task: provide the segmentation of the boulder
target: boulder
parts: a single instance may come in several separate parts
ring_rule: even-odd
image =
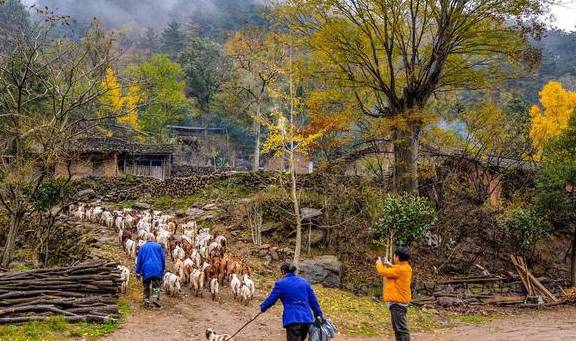
[[[77,197],[82,199],[84,200],[92,198],[96,196],[96,192],[92,189],[84,189],[86,190],[82,190],[77,193]]]
[[[193,217],[199,216],[200,215],[204,213],[205,211],[199,208],[193,207],[186,211],[186,215]]]
[[[463,304],[464,303],[462,299],[454,297],[440,296],[442,297],[437,297],[437,302],[439,306],[445,307],[458,306]]]
[[[313,284],[321,284],[327,287],[341,287],[341,282],[343,269],[341,263],[336,256],[326,255],[303,261],[298,266],[298,271],[299,275],[308,280]]]
[[[281,227],[281,223],[275,223],[269,222],[271,223],[266,223],[261,226],[261,234],[267,235],[271,234],[277,230]]]
[[[326,238],[327,234],[326,230],[322,229],[314,229],[311,231],[310,238],[310,244],[313,246],[317,245],[321,242]],[[305,232],[305,235],[303,241],[308,242],[308,232]]]
[[[149,210],[151,209],[151,205],[146,203],[139,202],[137,203],[136,203],[132,206],[134,209],[141,210]]]

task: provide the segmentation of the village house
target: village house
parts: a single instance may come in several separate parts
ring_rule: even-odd
[[[131,142],[115,138],[87,138],[79,141],[70,147],[69,153],[70,157],[57,163],[54,171],[55,177],[65,177],[70,176],[74,179],[78,179],[93,176],[102,176],[115,177],[129,175],[152,177],[163,180],[171,175],[171,169],[173,146],[168,144],[147,144]]]

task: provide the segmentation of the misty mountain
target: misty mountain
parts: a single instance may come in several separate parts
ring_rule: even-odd
[[[68,15],[74,20],[80,22],[86,22],[95,17],[99,18],[107,28],[121,28],[135,31],[144,32],[146,27],[150,27],[156,30],[161,30],[169,21],[174,20],[183,23],[192,22],[200,33],[209,36],[218,35],[225,31],[232,31],[244,26],[262,26],[265,21],[262,14],[262,0],[92,0],[88,1],[68,0],[27,0],[28,5],[32,3],[41,6],[47,6],[58,14]]]

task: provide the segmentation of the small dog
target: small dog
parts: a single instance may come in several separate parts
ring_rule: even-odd
[[[217,334],[211,329],[207,329],[206,332],[206,338],[210,341],[234,341],[234,339],[231,339],[229,334],[223,334],[221,335]]]

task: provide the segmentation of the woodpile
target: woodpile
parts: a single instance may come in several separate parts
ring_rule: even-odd
[[[71,267],[48,269],[40,269],[21,272],[0,274],[0,323],[18,323],[37,320],[44,320],[53,315],[61,315],[67,320],[73,322],[82,321],[103,322],[116,322],[120,316],[117,302],[121,276],[116,263],[100,261]]]
[[[574,303],[576,302],[576,288],[570,288],[562,290],[563,294],[562,297],[563,301],[567,302]]]
[[[548,289],[537,280],[529,270],[523,258],[519,256],[510,255],[510,258],[518,273],[526,289],[527,295],[529,297],[536,297],[540,296],[547,303],[558,303],[559,301]]]

